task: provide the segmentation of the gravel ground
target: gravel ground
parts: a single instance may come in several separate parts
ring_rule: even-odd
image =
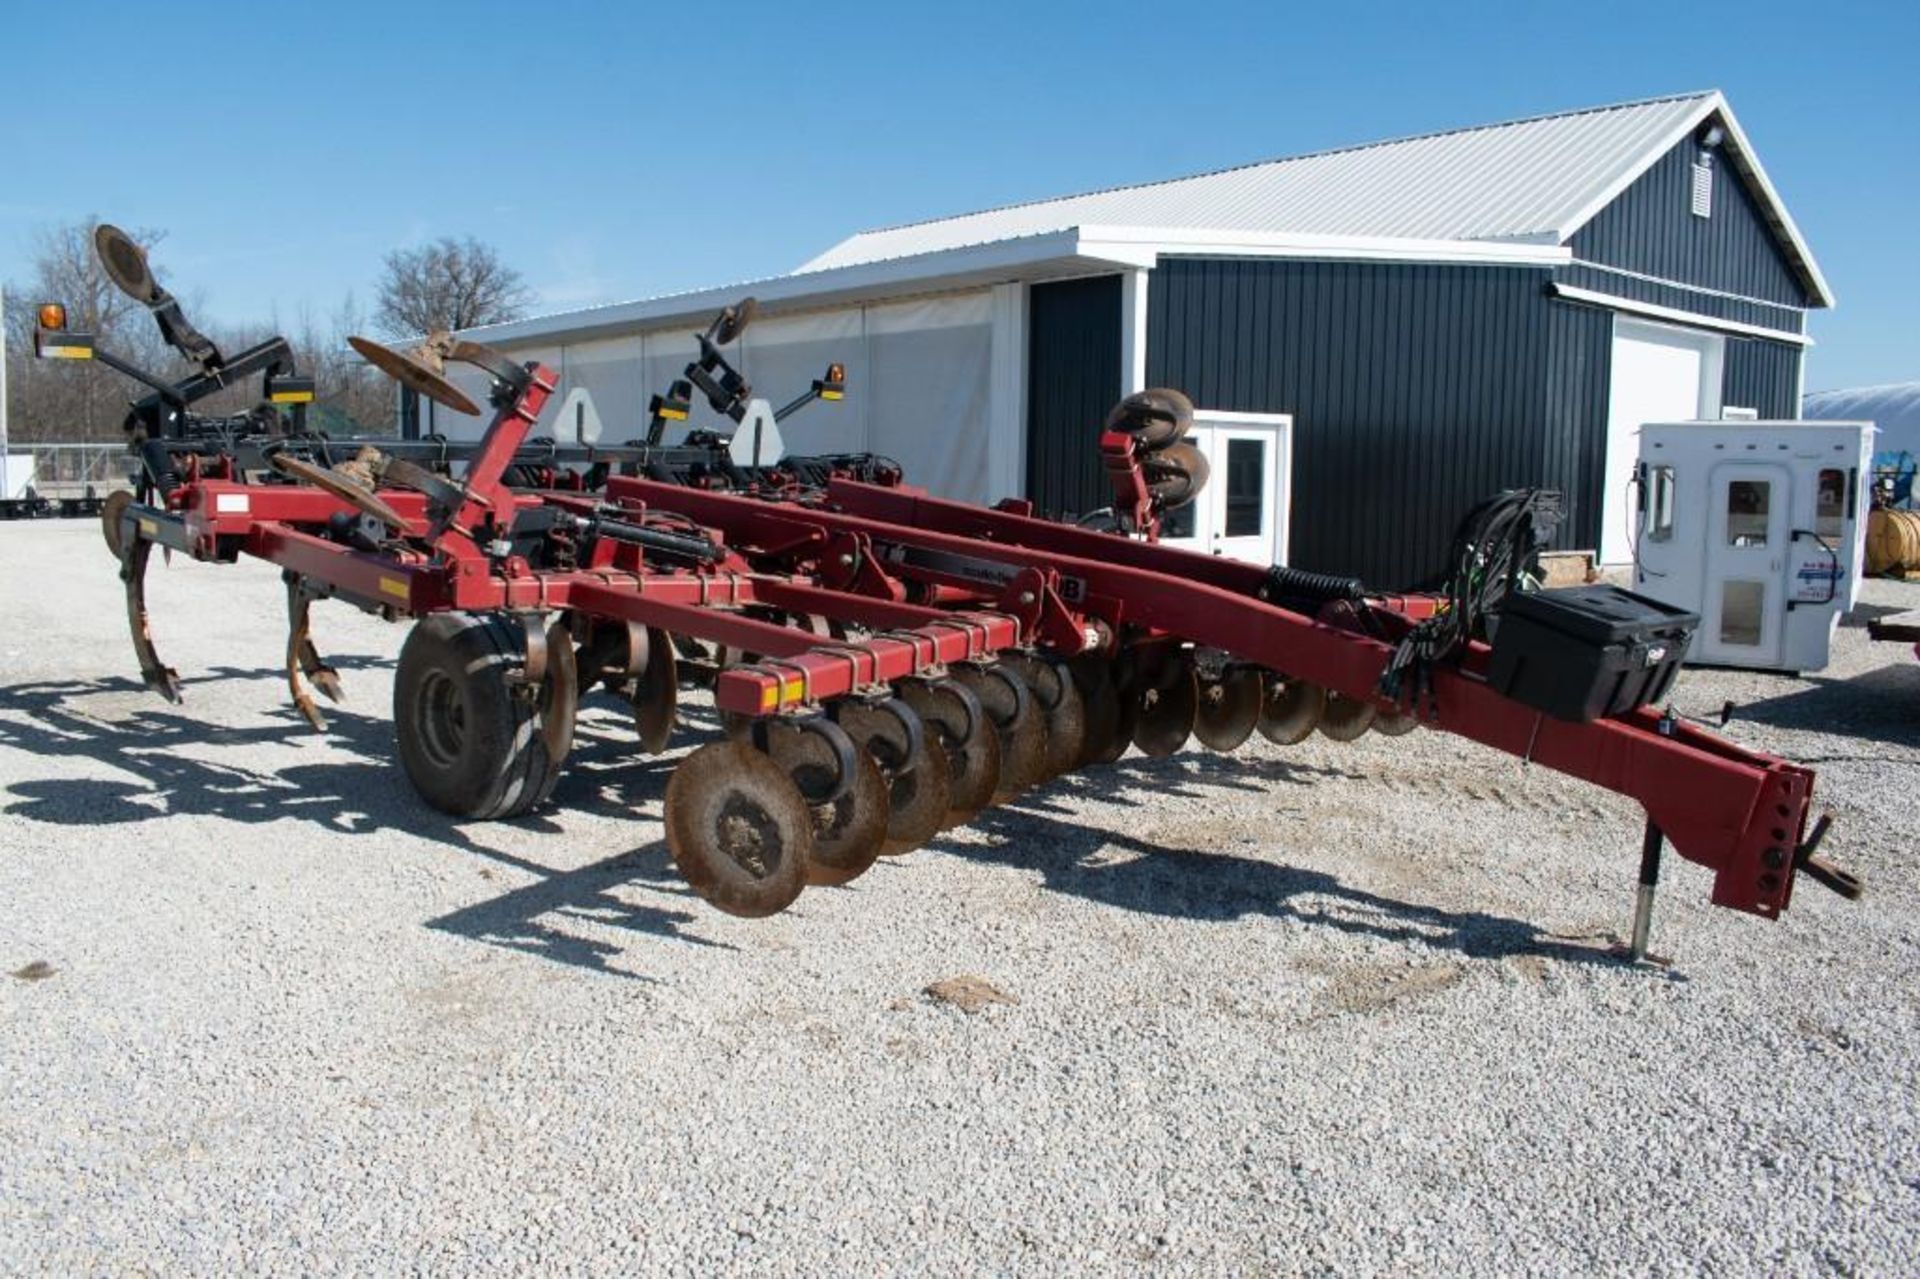
[[[593,706],[551,812],[507,824],[454,825],[416,802],[390,758],[390,664],[404,633],[333,604],[315,612],[320,645],[343,669],[350,699],[323,738],[303,729],[282,694],[280,590],[269,567],[155,566],[160,651],[187,677],[187,705],[170,708],[138,686],[111,568],[91,522],[0,526],[0,967],[0,1149],[0,1268],[24,1272],[455,1269],[826,1272],[983,1271],[1912,1272],[1920,1250],[1920,903],[1912,832],[1920,767],[1920,663],[1847,627],[1830,671],[1809,679],[1688,671],[1676,702],[1692,714],[1742,702],[1731,736],[1819,766],[1822,797],[1841,818],[1828,847],[1870,885],[1856,905],[1806,883],[1779,924],[1708,907],[1706,871],[1671,860],[1654,932],[1669,971],[1630,971],[1604,954],[1629,912],[1640,821],[1631,803],[1440,734],[1124,762],[1078,774],[841,890],[812,890],[787,915],[755,923],[717,915],[680,888],[659,834],[667,760],[636,759],[616,708]],[[1006,995],[968,1014],[924,988],[966,974]],[[1920,587],[1871,583],[1869,608],[1920,606]]]

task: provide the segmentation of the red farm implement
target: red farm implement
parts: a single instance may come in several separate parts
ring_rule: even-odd
[[[400,763],[429,804],[465,818],[511,817],[545,802],[567,757],[578,695],[599,681],[629,696],[644,749],[667,747],[682,684],[707,685],[728,731],[682,759],[665,793],[667,844],[689,884],[719,909],[753,917],[783,910],[809,884],[837,884],[1069,769],[1116,759],[1130,747],[1166,756],[1190,740],[1231,751],[1256,731],[1277,743],[1379,732],[1446,731],[1634,798],[1648,813],[1632,951],[1642,954],[1662,845],[1714,871],[1714,902],[1772,918],[1786,908],[1800,871],[1850,896],[1859,886],[1817,853],[1827,821],[1808,826],[1814,774],[1651,709],[1673,674],[1691,619],[1669,619],[1666,637],[1541,638],[1556,606],[1584,625],[1636,597],[1513,589],[1554,514],[1550,497],[1524,490],[1485,503],[1462,528],[1446,593],[1386,596],[1349,579],[1246,564],[1158,545],[1159,518],[1205,483],[1204,458],[1183,443],[1192,409],[1177,392],[1148,391],[1120,403],[1097,438],[1117,501],[1093,526],[1037,518],[1023,502],[987,508],[932,498],[871,457],[785,458],[762,447],[779,414],[755,398],[720,350],[752,316],[748,306],[718,319],[676,390],[656,400],[653,429],[631,446],[564,449],[528,440],[557,380],[552,370],[442,335],[411,354],[357,342],[376,365],[451,408],[475,408],[444,377],[446,361],[464,361],[490,374],[492,422],[475,446],[382,440],[336,460],[340,445],[271,427],[263,437],[196,434],[183,389],[129,370],[156,389],[128,421],[145,465],[139,496],[106,512],[144,679],[174,701],[180,689],[147,635],[143,576],[154,545],[217,563],[252,555],[281,566],[289,597],[288,679],[303,714],[321,724],[310,690],[339,691],[308,635],[310,602],[330,597],[414,626],[398,660],[394,704]],[[697,387],[738,429],[662,448],[659,431]],[[45,347],[91,343],[54,326],[42,330]],[[103,259],[132,259],[103,232]],[[813,393],[837,395],[835,371]]]

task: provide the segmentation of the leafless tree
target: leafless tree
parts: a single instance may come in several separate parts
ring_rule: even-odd
[[[94,333],[100,345],[163,377],[176,381],[192,372],[186,361],[165,345],[145,308],[118,290],[102,271],[92,249],[96,218],[44,230],[38,237],[30,276],[6,288],[5,349],[10,437],[15,443],[124,440],[121,426],[130,400],[144,395],[144,389],[101,364],[77,361],[39,362],[32,357],[36,302],[65,302],[70,329]],[[336,435],[393,432],[397,399],[393,383],[373,370],[346,346],[347,335],[366,331],[367,320],[350,293],[338,311],[323,322],[304,309],[289,332],[274,316],[267,323],[207,324],[198,298],[189,293],[181,298],[185,311],[228,356],[280,332],[291,344],[299,371],[316,379],[316,402],[309,410],[309,425]],[[194,412],[213,415],[244,413],[259,401],[259,379],[248,379],[195,404]],[[149,250],[163,238],[163,232],[139,231],[133,237]]]
[[[66,304],[69,329],[95,334],[101,343],[144,364],[157,363],[163,346],[143,306],[119,290],[101,268],[92,245],[99,218],[93,218],[40,231],[35,240],[31,275],[7,286],[5,346],[8,365],[9,431],[14,441],[117,439],[130,389],[118,374],[90,362],[58,368],[37,367],[31,351],[38,303],[51,300]],[[149,249],[165,236],[160,231],[136,230],[133,238]]]
[[[387,255],[376,308],[376,320],[388,336],[403,338],[439,330],[458,330],[520,318],[533,297],[518,272],[504,264],[494,249],[470,236],[463,240],[445,237],[419,248],[396,250]]]

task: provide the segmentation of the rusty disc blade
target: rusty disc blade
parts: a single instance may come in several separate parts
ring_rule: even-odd
[[[1131,740],[1131,724],[1123,725],[1121,701],[1110,660],[1099,655],[1084,654],[1069,660],[1069,670],[1084,703],[1086,724],[1080,764],[1111,762],[1123,754]]]
[[[678,664],[674,646],[666,633],[656,628],[647,631],[648,651],[646,664],[633,687],[631,699],[642,751],[655,755],[666,749],[671,739],[677,718]]]
[[[1314,732],[1324,712],[1326,697],[1324,688],[1311,682],[1270,674],[1263,677],[1263,703],[1257,726],[1263,737],[1277,745],[1293,745],[1302,742]]]
[[[1192,502],[1206,485],[1210,474],[1208,458],[1193,443],[1181,442],[1150,455],[1141,463],[1150,494],[1162,510],[1173,510]]]
[[[103,504],[101,513],[102,531],[108,547],[117,560],[124,558],[124,544],[121,527],[121,517],[134,500],[133,494],[127,490],[118,490],[108,496]]]
[[[951,677],[969,688],[982,704],[1000,739],[1000,775],[991,802],[1004,803],[1044,779],[1047,761],[1046,721],[1044,712],[1018,671],[996,664],[990,667],[955,666]]]
[[[442,375],[413,356],[360,336],[350,336],[348,340],[350,346],[373,366],[410,389],[457,412],[468,415],[478,415],[481,411],[474,401]]]
[[[918,731],[909,734],[900,716],[883,706],[850,702],[840,707],[838,719],[858,747],[874,757],[887,781],[889,813],[882,855],[897,855],[917,848],[940,832],[951,806],[951,766],[939,737],[909,705],[901,708],[919,722]]]
[[[979,703],[949,680],[902,680],[897,694],[920,715],[929,732],[938,736],[949,768],[949,806],[943,822],[949,826],[965,823],[990,803],[999,783],[1001,760],[998,732]]]
[[[395,530],[404,530],[409,522],[371,490],[343,474],[285,453],[275,453],[271,459],[272,468],[301,482],[313,485]]]
[[[1182,392],[1169,388],[1150,388],[1127,396],[1116,404],[1106,419],[1105,429],[1135,436],[1146,449],[1160,449],[1187,436],[1193,422],[1194,410],[1191,400]]]
[[[95,228],[94,241],[97,256],[105,273],[114,284],[131,297],[144,304],[154,303],[159,297],[159,289],[150,269],[145,252],[127,233],[110,224],[101,223]]]
[[[1085,699],[1064,662],[1056,658],[1024,653],[1004,656],[1002,662],[1020,672],[1044,710],[1047,729],[1046,777],[1054,777],[1066,773],[1079,765],[1086,747],[1087,723]]]
[[[1237,667],[1229,670],[1218,681],[1202,681],[1199,686],[1194,731],[1199,740],[1211,750],[1222,752],[1234,751],[1250,737],[1259,722],[1263,703],[1260,673],[1251,667]]]
[[[1191,663],[1182,656],[1169,663],[1172,668],[1147,681],[1134,699],[1137,710],[1132,743],[1150,758],[1165,758],[1177,752],[1193,733],[1198,706],[1198,682]]]
[[[749,296],[733,306],[725,308],[718,324],[714,339],[716,345],[726,346],[737,340],[757,317],[758,303],[755,297]]]
[[[539,702],[539,720],[549,759],[557,766],[570,751],[574,734],[579,686],[578,668],[570,631],[563,622],[556,622],[547,630],[547,669],[541,687]]]
[[[1412,732],[1420,726],[1420,719],[1417,713],[1409,711],[1379,712],[1372,724],[1372,731],[1388,736],[1401,736]]]
[[[1374,723],[1377,715],[1377,708],[1372,701],[1351,698],[1329,689],[1326,695],[1326,706],[1318,727],[1320,732],[1332,740],[1350,742],[1364,735]]]
[[[887,782],[874,759],[863,749],[853,751],[855,772],[841,796],[819,803],[808,803],[813,835],[808,884],[837,885],[850,882],[871,867],[885,845],[890,814]],[[836,787],[838,766],[832,747],[817,733],[784,727],[770,731],[769,754],[803,796],[828,793]]]
[[[814,827],[806,803],[785,772],[764,754],[741,742],[724,741],[707,744],[680,762],[670,778],[665,795],[665,831],[670,854],[691,887],[714,907],[737,916],[765,917],[790,906],[808,882]]]

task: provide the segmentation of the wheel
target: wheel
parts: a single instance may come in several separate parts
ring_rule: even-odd
[[[791,781],[809,810],[812,840],[806,883],[827,886],[849,883],[870,868],[884,850],[889,818],[888,786],[874,758],[857,746],[849,752],[855,772],[841,795],[828,798],[837,785],[839,766],[835,750],[821,731],[780,725],[768,727],[769,756]],[[841,731],[829,724],[823,729]]]
[[[711,742],[686,757],[674,770],[665,794],[665,827],[669,852],[691,888],[716,908],[738,916],[759,918],[784,910],[807,885],[814,825],[805,801],[784,771],[763,753],[742,742]]]
[[[1276,745],[1295,745],[1309,737],[1320,723],[1326,704],[1326,691],[1317,684],[1270,673],[1263,678],[1263,703],[1257,727],[1262,736]]]
[[[949,826],[964,824],[990,803],[999,785],[1001,758],[999,733],[976,697],[966,687],[953,680],[906,679],[898,685],[898,694],[940,738],[950,769],[949,806],[944,823]]]
[[[889,813],[881,856],[898,855],[919,847],[941,831],[951,806],[951,766],[936,729],[931,731],[908,705],[900,708],[916,722],[910,731],[905,720],[885,706],[849,701],[838,707],[838,721],[857,745],[874,759],[887,783]]]
[[[1251,667],[1235,667],[1228,670],[1220,680],[1201,681],[1194,731],[1202,744],[1217,752],[1230,752],[1242,745],[1255,730],[1262,710],[1261,678],[1258,670]]]
[[[1168,388],[1150,388],[1127,396],[1117,403],[1106,419],[1105,429],[1134,435],[1147,450],[1163,448],[1183,438],[1192,427],[1194,410],[1191,400],[1180,391]]]
[[[400,760],[409,779],[428,804],[455,816],[482,820],[517,816],[546,800],[558,779],[562,759],[550,750],[539,697],[511,677],[524,660],[524,630],[501,614],[437,613],[417,623],[402,648],[395,679],[394,716]]]

